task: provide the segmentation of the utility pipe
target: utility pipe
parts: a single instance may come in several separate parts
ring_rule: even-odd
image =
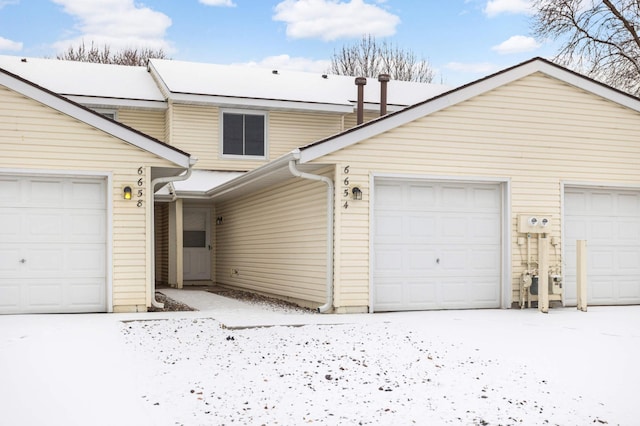
[[[380,83],[380,116],[383,116],[387,114],[387,84],[390,80],[390,74],[381,74],[378,76],[378,80]]]
[[[151,183],[151,222],[153,231],[150,236],[151,240],[151,293],[152,291],[151,303],[153,307],[160,309],[164,309],[164,304],[157,301],[155,294],[155,189],[156,185],[169,183],[186,180],[192,175],[192,168],[195,163],[192,159],[192,162],[186,172],[187,173],[177,176],[172,176],[153,179]]]
[[[364,77],[355,77],[355,83],[357,87],[357,125],[363,124],[364,120],[364,87],[367,83],[367,79]]]
[[[316,181],[321,181],[327,184],[327,252],[326,291],[326,303],[317,308],[318,312],[323,313],[329,312],[333,307],[333,249],[334,203],[334,185],[333,180],[325,176],[312,174],[300,171],[296,167],[297,160],[289,160],[289,171],[293,176]]]

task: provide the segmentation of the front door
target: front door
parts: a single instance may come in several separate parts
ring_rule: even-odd
[[[210,226],[210,210],[206,208],[184,208],[183,215],[183,244],[184,278],[185,281],[200,280],[210,280],[211,257]]]

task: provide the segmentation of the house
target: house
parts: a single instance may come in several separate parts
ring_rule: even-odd
[[[549,274],[556,297],[566,305],[575,305],[576,240],[588,240],[589,303],[594,304],[640,304],[640,136],[640,100],[538,58],[453,90],[440,86],[390,82],[388,88],[389,114],[377,119],[381,87],[375,80],[368,81],[360,101],[352,78],[153,60],[146,69],[118,70],[139,84],[124,84],[133,91],[97,93],[94,86],[74,90],[54,87],[40,71],[29,77],[18,58],[0,57],[2,74],[83,113],[76,117],[3,82],[0,141],[9,147],[0,158],[2,176],[33,178],[44,168],[46,176],[96,170],[111,177],[107,199],[105,258],[107,306],[96,310],[143,310],[152,304],[155,282],[181,287],[193,283],[211,283],[268,294],[326,311],[342,313],[432,309],[505,308],[517,304],[531,286],[531,276]],[[143,198],[153,192],[154,210],[143,199],[123,200],[123,185],[137,189],[135,174],[120,175],[120,163],[96,162],[96,155],[108,161],[107,151],[79,150],[79,143],[107,139],[102,143],[120,147],[143,172]],[[7,285],[30,262],[23,255],[1,270],[0,312],[32,312],[31,307],[6,307],[12,293],[34,301],[50,287]],[[40,128],[37,142],[60,149],[60,156],[51,161],[52,152],[19,144]],[[131,128],[93,114],[79,104],[107,114]],[[17,236],[10,243],[33,247],[27,235]],[[23,212],[29,206],[20,202],[1,207]],[[64,139],[49,130],[53,126],[69,133]],[[150,181],[161,175],[168,181],[154,187]],[[16,107],[8,100],[17,97],[27,106]],[[93,64],[97,73],[108,73],[107,66]],[[41,153],[42,161],[31,161],[34,152]],[[55,116],[41,119],[33,111]],[[3,234],[18,228],[7,225]]]

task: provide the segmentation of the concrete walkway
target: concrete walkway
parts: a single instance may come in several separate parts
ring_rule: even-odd
[[[174,300],[178,301],[198,310],[193,312],[180,312],[180,317],[202,317],[213,318],[219,321],[227,328],[232,329],[277,326],[299,326],[313,324],[323,324],[327,325],[360,323],[365,321],[370,322],[374,319],[372,315],[366,314],[351,314],[347,315],[321,314],[311,311],[307,312],[289,311],[259,304],[246,302],[223,296],[203,290],[187,289],[162,289],[157,290]],[[168,312],[143,314],[144,318],[174,317],[176,313]],[[375,315],[376,319],[384,321],[384,315]],[[141,319],[140,314],[136,314],[135,319]]]

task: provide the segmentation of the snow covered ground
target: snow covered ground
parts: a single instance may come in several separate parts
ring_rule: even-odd
[[[443,311],[341,316],[279,312],[208,294],[210,302],[199,308],[214,309],[196,312],[139,314],[0,316],[0,425],[92,425],[347,424],[402,425],[476,424],[573,425],[602,424],[636,425],[640,417],[638,356],[640,352],[640,306],[591,308],[586,314],[572,309],[552,309],[547,316],[534,310]],[[236,328],[263,325],[279,324],[273,327]]]

